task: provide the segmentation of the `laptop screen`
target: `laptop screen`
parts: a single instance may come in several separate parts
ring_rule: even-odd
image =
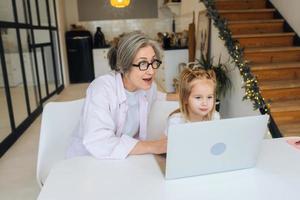
[[[192,176],[242,169],[254,167],[259,153],[262,141],[267,131],[268,115],[261,115],[257,116],[253,116],[210,121],[173,125],[168,128],[168,143],[166,167],[166,179],[171,179]]]

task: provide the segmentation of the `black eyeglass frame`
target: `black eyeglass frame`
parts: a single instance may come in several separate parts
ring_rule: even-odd
[[[141,61],[137,64],[132,64],[132,66],[137,67],[138,67],[140,71],[147,71],[150,65],[151,65],[153,69],[158,69],[162,63],[163,62],[157,59],[155,59],[150,63],[146,61]],[[141,69],[141,65],[143,62],[147,62],[147,68],[143,69]],[[157,62],[157,67],[154,67],[153,64],[155,62]]]

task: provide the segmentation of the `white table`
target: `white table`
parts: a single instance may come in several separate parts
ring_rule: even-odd
[[[97,160],[90,157],[80,157],[73,159],[64,161],[55,166],[51,171],[39,196],[38,200],[75,200],[79,199],[90,200],[96,199],[113,200],[175,200],[179,199],[190,200],[222,200],[226,199],[231,200],[300,200],[300,150],[288,145],[284,139],[271,139],[264,141],[261,153],[256,168],[214,174],[166,181],[162,172],[163,166],[162,158],[150,155],[136,156],[131,156],[124,160]]]

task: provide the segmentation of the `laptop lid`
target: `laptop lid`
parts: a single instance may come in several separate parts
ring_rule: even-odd
[[[268,115],[261,115],[257,116],[253,116],[202,122],[173,125],[168,128],[168,141],[166,165],[166,179],[171,179],[192,176],[242,169],[254,167],[258,156],[263,138],[267,131]]]

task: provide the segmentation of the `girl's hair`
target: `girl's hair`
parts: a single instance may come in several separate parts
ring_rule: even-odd
[[[171,114],[171,115],[178,112],[181,112],[186,120],[189,120],[188,104],[187,103],[190,96],[191,92],[193,86],[192,81],[199,79],[200,80],[212,80],[214,84],[214,101],[213,108],[205,117],[204,115],[204,120],[207,121],[212,119],[212,116],[215,110],[215,106],[216,86],[217,82],[216,81],[216,76],[214,71],[212,70],[206,70],[200,67],[199,67],[191,69],[192,68],[186,68],[182,71],[180,75],[179,86],[179,102],[180,108],[172,113]]]
[[[156,42],[143,33],[136,31],[127,34],[121,37],[119,41],[111,47],[108,53],[109,64],[112,70],[118,71],[122,73],[123,74],[127,72],[131,69],[133,62],[134,59],[137,53],[140,49],[144,47],[151,46],[156,54],[156,58],[160,60],[161,58],[161,51],[160,47],[157,42]]]

